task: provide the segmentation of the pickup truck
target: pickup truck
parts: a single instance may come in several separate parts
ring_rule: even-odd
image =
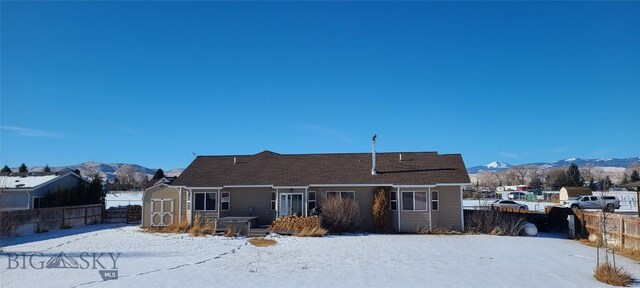
[[[612,196],[600,196],[584,195],[586,196],[581,196],[570,198],[568,200],[562,201],[561,205],[568,208],[577,209],[605,209],[610,212],[612,212],[620,208],[620,202],[616,197]]]

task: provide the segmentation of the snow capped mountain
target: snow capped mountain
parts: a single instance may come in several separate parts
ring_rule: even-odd
[[[495,161],[490,163],[486,165],[485,166],[485,167],[490,168],[496,169],[503,168],[507,168],[511,165],[505,162],[499,161]]]
[[[476,173],[484,171],[498,171],[506,169],[512,166],[508,163],[501,161],[495,161],[485,165],[481,165],[468,168],[467,167],[468,173]]]
[[[512,166],[532,166],[542,170],[565,167],[571,164],[575,164],[579,167],[593,166],[594,167],[600,167],[612,169],[617,171],[631,166],[636,164],[640,165],[640,157],[626,158],[609,158],[589,159],[585,159],[573,157],[548,163],[542,162],[513,165],[499,161],[495,161],[488,164],[470,167],[467,168],[469,174],[474,174],[479,172],[498,171],[506,169]]]

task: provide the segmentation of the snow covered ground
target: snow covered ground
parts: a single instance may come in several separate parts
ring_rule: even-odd
[[[203,237],[192,237],[185,234],[155,234],[142,232],[137,226],[94,225],[74,229],[55,231],[3,240],[3,252],[0,258],[0,284],[5,287],[219,287],[476,287],[607,287],[591,278],[596,252],[594,248],[551,234],[531,238],[478,235],[443,236],[423,235],[367,235],[333,236],[321,238],[300,238],[276,235],[271,237],[279,242],[274,246],[261,248],[251,246],[245,238]],[[96,269],[82,269],[89,266],[79,259],[82,254],[89,264],[93,260],[86,254],[114,252],[121,253],[116,262],[119,279],[103,281]],[[36,266],[65,252],[64,262],[71,266],[75,257],[81,268],[33,269],[29,263],[29,256],[25,257],[26,269],[7,269],[22,264],[23,258],[11,258],[18,253],[31,253],[41,252],[44,257],[36,256],[32,261]],[[623,266],[636,277],[640,277],[640,265],[619,256],[616,263]],[[108,269],[113,267],[111,258],[105,256],[97,259]]]
[[[527,205],[530,211],[545,211],[545,207],[550,206],[560,206],[560,203],[545,202],[529,201],[515,200],[515,202]],[[474,199],[463,199],[463,206],[469,208],[481,206],[491,206],[489,205],[497,199],[482,199],[478,200]],[[621,205],[620,209],[616,209],[616,212],[637,212],[637,203],[635,199],[632,201],[627,200],[621,201]],[[621,199],[621,197],[618,198]]]
[[[515,202],[527,205],[529,210],[536,211],[545,211],[545,207],[558,205],[560,204],[548,202],[537,202],[527,201],[515,200]],[[463,199],[463,206],[471,208],[471,207],[486,206],[491,206],[489,205],[497,199],[482,199],[478,200],[472,199]]]

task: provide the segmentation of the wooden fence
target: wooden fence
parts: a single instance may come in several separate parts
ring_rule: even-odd
[[[607,216],[606,226],[608,243],[614,246],[629,249],[636,251],[640,251],[640,218],[635,215],[628,215],[608,213]],[[596,242],[598,238],[603,240],[602,227],[602,213],[596,212],[584,212],[582,213],[576,213],[588,233],[588,239],[593,242]]]
[[[44,232],[55,229],[62,229],[90,224],[101,223],[103,206],[100,204],[89,205],[58,207],[11,211],[4,211],[0,213],[0,235],[5,236],[31,234],[37,232]]]
[[[126,224],[134,223],[138,223],[141,221],[142,211],[142,207],[139,205],[132,205],[127,207],[119,208],[113,208],[104,210],[102,218],[102,223],[128,223]]]

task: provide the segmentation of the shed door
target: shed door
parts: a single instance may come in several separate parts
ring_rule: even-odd
[[[152,226],[165,226],[173,224],[174,204],[174,199],[151,199],[150,220]]]

